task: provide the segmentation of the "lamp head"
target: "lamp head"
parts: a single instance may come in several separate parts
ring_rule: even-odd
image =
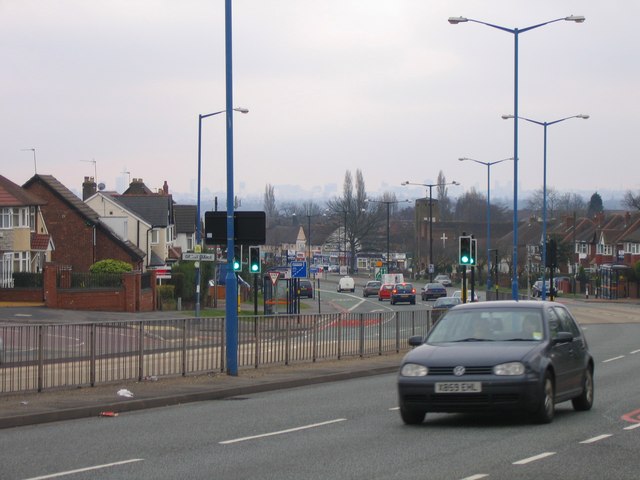
[[[501,118],[506,120],[507,119],[511,119],[515,118],[514,115],[508,114],[503,114],[501,117]]]
[[[579,114],[578,116],[577,114],[577,118],[585,119],[589,119],[590,117],[589,115],[583,114]]]
[[[403,186],[409,185],[409,181],[405,181],[400,184]]]
[[[469,160],[468,158],[464,157],[457,159],[460,161],[464,161]]]
[[[448,22],[451,24],[456,24],[461,23],[468,22],[468,18],[460,16],[461,17],[449,17]]]
[[[585,21],[585,17],[584,16],[574,15],[570,15],[570,16],[564,18],[565,21],[572,21],[576,23],[582,23]]]
[[[245,114],[249,112],[250,111],[246,108],[242,107],[237,107],[239,108],[235,108],[232,110]]]
[[[452,181],[452,185],[454,185],[459,186],[460,184],[460,183],[456,181]]]

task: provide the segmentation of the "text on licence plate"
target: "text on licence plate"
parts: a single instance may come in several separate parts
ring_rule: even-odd
[[[481,382],[437,382],[435,385],[435,393],[478,393],[482,391]]]

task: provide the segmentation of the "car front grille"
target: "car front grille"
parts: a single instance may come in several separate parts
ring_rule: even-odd
[[[465,365],[465,371],[464,376],[469,375],[491,375],[493,372],[493,366],[484,366],[466,367]],[[429,375],[454,375],[453,371],[455,367],[451,366],[445,367],[429,367]]]

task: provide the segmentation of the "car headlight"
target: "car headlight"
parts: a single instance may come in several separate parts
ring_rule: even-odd
[[[525,373],[525,367],[523,363],[519,362],[510,362],[494,366],[493,370],[495,375],[511,376],[516,375],[521,375]]]
[[[412,363],[408,363],[402,366],[400,374],[403,376],[411,377],[424,376],[428,375],[428,367],[421,365]]]

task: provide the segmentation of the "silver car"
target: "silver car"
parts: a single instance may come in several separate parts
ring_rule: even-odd
[[[443,286],[448,287],[452,286],[452,282],[450,278],[446,275],[437,275],[434,279],[434,281],[442,284]]]

